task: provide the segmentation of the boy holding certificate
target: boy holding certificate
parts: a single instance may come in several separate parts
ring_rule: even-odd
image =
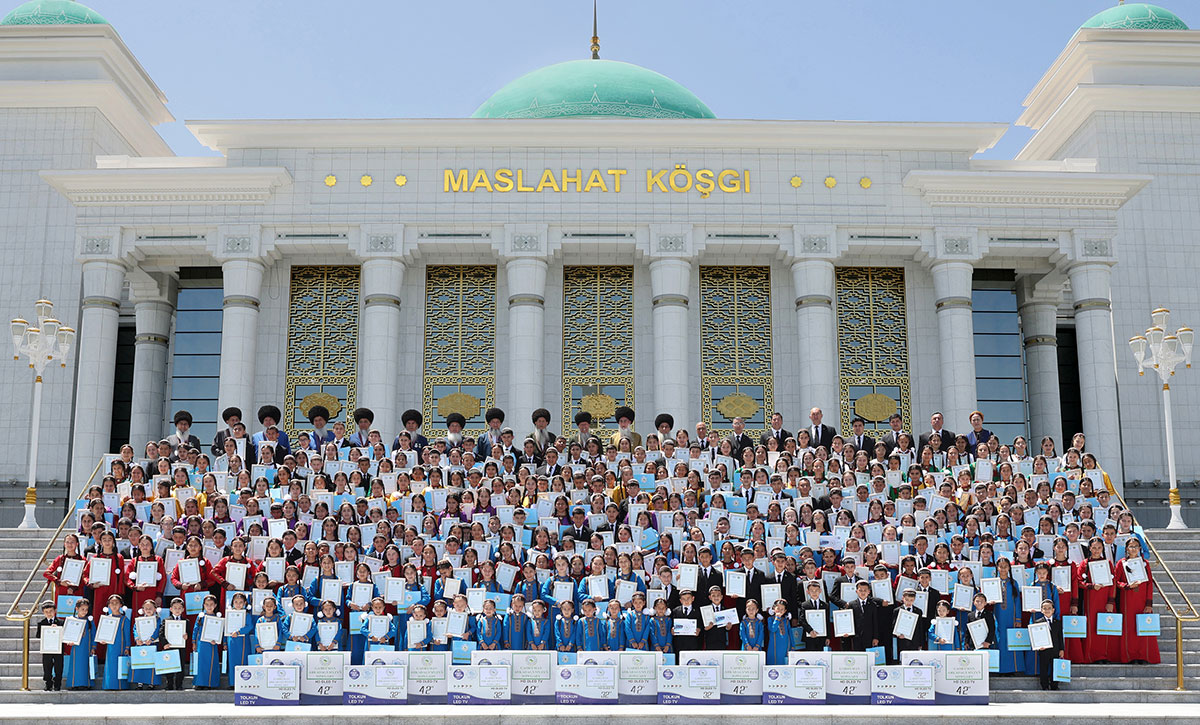
[[[1061,619],[1055,613],[1056,608],[1055,602],[1050,599],[1045,599],[1041,605],[1041,611],[1033,615],[1030,621],[1031,643],[1036,652],[1040,685],[1042,690],[1058,690],[1058,683],[1052,680],[1053,668],[1053,659],[1063,659],[1065,654]],[[1034,635],[1033,628],[1042,624],[1047,625],[1050,631],[1049,642],[1041,641],[1043,637]]]
[[[900,654],[907,651],[913,651],[923,649],[925,644],[925,639],[929,625],[928,620],[915,605],[916,594],[915,589],[907,588],[903,591],[900,604],[896,606],[892,621],[893,626],[891,632],[894,639],[894,646],[889,648],[890,664],[898,664]]]
[[[804,651],[822,652],[827,645],[831,621],[831,615],[829,605],[820,598],[822,582],[814,579],[806,583],[807,597],[800,607],[801,618],[799,623],[804,632]]]
[[[44,687],[45,691],[61,690],[63,673],[62,634],[63,620],[57,616],[55,603],[51,601],[44,601],[41,606],[43,617],[37,622],[36,632],[41,641]]]

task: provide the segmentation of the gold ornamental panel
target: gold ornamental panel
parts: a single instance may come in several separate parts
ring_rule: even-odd
[[[592,431],[601,437],[617,428],[613,416],[617,406],[634,404],[633,351],[633,268],[629,266],[597,266],[564,266],[562,358],[562,380],[563,384],[561,428],[565,434],[575,431],[574,417],[577,412],[588,411],[593,417]]]
[[[903,268],[857,267],[841,267],[836,270],[836,304],[841,430],[850,430],[850,420],[857,414],[867,420],[866,432],[877,435],[889,432],[888,418],[894,413],[901,414],[905,430],[912,430],[906,309],[905,275]]]
[[[446,432],[445,417],[455,411],[467,418],[466,432],[479,434],[487,427],[482,414],[494,404],[495,368],[496,267],[483,265],[427,266],[425,300],[424,380],[422,406],[425,422],[423,431],[433,438]],[[474,408],[471,399],[479,403]]]
[[[747,430],[753,432],[765,430],[769,416],[773,412],[772,329],[770,267],[730,266],[701,266],[700,271],[700,313],[702,415],[710,429],[722,434],[730,432],[733,417],[745,417]]]
[[[293,266],[291,270],[286,351],[284,429],[293,437],[299,429],[309,429],[307,413],[313,404],[326,405],[333,419],[344,411],[346,422],[356,405],[357,352],[359,337],[360,268],[355,266]]]

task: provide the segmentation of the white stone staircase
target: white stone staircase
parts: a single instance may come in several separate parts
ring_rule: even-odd
[[[1161,601],[1164,592],[1177,607],[1181,607],[1180,597],[1159,569],[1155,569],[1157,611],[1162,612],[1161,665],[1078,665],[1073,668],[1073,681],[1053,696],[1055,702],[1200,703],[1200,623],[1186,624],[1184,630],[1184,659],[1186,692],[1176,692],[1175,622]],[[30,665],[30,692],[21,692],[22,624],[0,620],[0,702],[165,702],[188,703],[231,701],[231,693],[221,691],[145,692],[72,692],[46,693],[42,691],[40,656],[36,654],[36,639]],[[6,611],[44,548],[51,531],[0,530],[0,614]],[[1148,534],[1193,602],[1200,606],[1200,568],[1193,557],[1200,548],[1200,529],[1175,532],[1152,530]],[[992,677],[992,702],[1004,703],[1045,701],[1035,677]],[[21,603],[22,610],[36,603],[35,597],[43,581],[39,573]]]

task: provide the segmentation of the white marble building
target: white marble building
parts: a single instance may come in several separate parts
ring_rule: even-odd
[[[163,94],[112,26],[67,0],[32,0],[0,24],[0,233],[9,262],[0,267],[0,287],[9,316],[26,316],[37,297],[54,299],[59,318],[79,329],[77,354],[65,369],[48,373],[42,422],[41,477],[83,483],[112,443],[114,419],[137,449],[169,432],[174,407],[191,400],[210,437],[218,410],[237,404],[250,420],[263,403],[305,410],[302,393],[326,386],[345,412],[365,404],[389,442],[405,408],[424,410],[428,432],[464,404],[499,405],[520,435],[538,406],[553,411],[552,430],[568,429],[580,395],[623,390],[644,434],[663,411],[681,425],[780,410],[792,431],[815,405],[840,429],[855,412],[874,412],[871,427],[887,427],[879,405],[858,405],[865,392],[884,394],[918,432],[937,409],[961,432],[971,410],[1004,410],[1006,442],[1014,430],[1062,441],[1064,426],[1077,422],[1114,481],[1165,478],[1161,401],[1149,377],[1139,379],[1125,340],[1147,327],[1153,307],[1168,306],[1180,321],[1200,320],[1193,241],[1200,227],[1200,33],[1136,3],[1105,20],[1077,31],[1029,94],[1019,122],[1037,131],[1014,161],[974,160],[1004,134],[1008,124],[824,122],[717,119],[689,92],[646,70],[606,60],[560,64],[514,81],[466,119],[193,121],[187,125],[217,158],[176,158],[153,127],[172,119]],[[980,366],[978,293],[995,280],[1015,301],[1012,314],[987,319],[1019,336],[1012,357],[1023,362],[1006,403]],[[0,387],[10,404],[0,435],[19,449],[29,438],[30,373],[13,363],[0,369]],[[487,311],[446,325],[430,319],[449,264],[484,275],[460,278]],[[352,269],[338,284],[349,297],[310,317],[296,291],[305,267]],[[614,338],[600,319],[580,332],[568,291],[598,288],[593,300],[603,308],[607,289],[626,293]],[[221,297],[219,330],[197,331],[179,301],[200,277]],[[896,270],[899,288],[856,308],[853,269]],[[1174,387],[1178,430],[1200,428],[1200,386],[1183,373]],[[181,367],[181,333],[220,358],[193,382],[216,393],[196,394]],[[332,340],[349,323],[354,331],[343,370],[327,367],[335,356],[297,347],[297,335]],[[1185,481],[1200,476],[1200,451],[1181,435],[1178,470]],[[592,370],[568,370],[570,340],[593,339]],[[1060,381],[1060,338],[1072,338],[1078,380]],[[879,357],[884,337],[894,366],[856,369],[846,352]],[[881,304],[890,304],[900,323],[860,335]],[[765,269],[767,274],[732,282],[713,271],[732,266]],[[705,299],[731,299],[736,324],[705,308]],[[21,478],[23,457],[0,457],[0,478]],[[574,87],[554,98],[548,77]],[[579,269],[601,265],[591,288]],[[750,309],[763,279],[762,309]],[[323,360],[302,372],[296,362]]]

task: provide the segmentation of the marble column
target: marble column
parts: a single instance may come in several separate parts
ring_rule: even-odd
[[[946,428],[957,431],[970,430],[969,415],[977,406],[975,363],[971,293],[973,264],[962,261],[938,261],[931,268],[934,284],[940,351],[940,386],[943,412]]]
[[[1051,297],[1026,294],[1022,289],[1019,293],[1018,309],[1025,351],[1025,371],[1030,417],[1030,450],[1039,450],[1039,440],[1045,436],[1051,436],[1056,442],[1056,448],[1062,451],[1062,419],[1058,367],[1057,330],[1057,294]]]
[[[516,434],[516,443],[519,447],[524,435],[533,429],[531,418],[533,410],[544,406],[544,373],[545,297],[548,266],[546,259],[538,257],[515,257],[507,260],[505,267],[508,296],[508,327],[509,377],[508,402],[503,407],[506,413],[505,424],[513,428]]]
[[[361,337],[358,382],[358,403],[371,408],[375,414],[374,427],[380,430],[386,444],[390,447],[392,439],[400,430],[398,409],[399,389],[398,384],[401,317],[401,297],[405,267],[404,261],[392,258],[372,258],[363,262],[361,270],[361,292],[364,303],[361,325]]]
[[[147,279],[152,284],[131,286],[135,309],[135,345],[129,441],[137,452],[143,449],[146,442],[160,439],[165,433],[164,412],[168,355],[168,344],[175,312],[173,281],[163,277]]]
[[[1086,449],[1095,455],[1118,489],[1123,490],[1121,471],[1121,426],[1119,421],[1116,382],[1116,364],[1111,300],[1111,264],[1103,262],[1088,262],[1072,266],[1068,272],[1071,283],[1075,316],[1083,430],[1087,440]]]
[[[689,404],[691,391],[696,382],[690,376],[691,326],[689,320],[689,294],[692,276],[692,260],[687,258],[665,257],[654,259],[649,265],[653,315],[654,358],[655,410],[641,412],[640,419],[649,422],[641,426],[646,430],[652,429],[654,416],[660,413],[667,413],[673,416],[676,428],[691,429],[698,417]]]
[[[260,298],[265,265],[257,259],[233,259],[222,262],[224,289],[218,412],[230,406],[241,407],[245,420],[255,421],[256,410],[253,406],[253,385],[255,376]]]
[[[796,298],[795,304],[799,346],[803,363],[797,366],[800,410],[805,413],[814,406],[831,412],[840,410],[838,386],[838,365],[836,357],[836,332],[833,306],[835,282],[835,268],[832,261],[825,259],[801,259],[791,266]]]
[[[126,271],[124,265],[113,260],[89,260],[82,264],[82,310],[79,333],[76,397],[73,420],[74,429],[72,449],[71,478],[74,490],[87,481],[104,453],[109,452],[120,301]]]

